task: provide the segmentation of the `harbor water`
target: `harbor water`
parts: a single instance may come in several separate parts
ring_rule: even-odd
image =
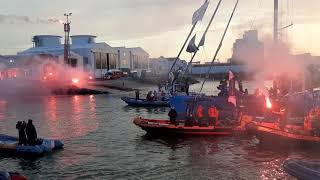
[[[20,158],[0,156],[0,169],[19,172],[27,176],[31,179],[247,179],[293,179],[283,171],[282,164],[288,158],[320,159],[320,154],[313,150],[267,148],[260,146],[257,139],[251,136],[215,137],[210,136],[204,137],[192,137],[184,138],[180,137],[164,138],[146,136],[145,132],[132,123],[134,117],[139,116],[158,119],[167,119],[168,108],[158,108],[154,109],[129,107],[120,99],[121,95],[91,95],[89,96],[34,96],[15,98],[1,98],[0,103],[0,133],[17,136],[18,132],[15,128],[16,121],[32,118],[37,129],[40,137],[61,139],[65,145],[64,150],[38,158]]]

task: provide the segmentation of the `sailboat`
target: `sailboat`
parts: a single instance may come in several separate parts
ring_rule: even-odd
[[[159,92],[157,93],[161,95],[156,98],[145,99],[141,99],[137,97],[140,96],[137,94],[136,98],[124,97],[120,98],[125,102],[130,106],[154,107],[160,107],[169,106],[169,99],[173,94],[174,96],[173,92],[179,92],[177,89],[178,85],[171,86],[169,85],[165,87],[165,91]],[[192,17],[192,26],[189,33],[186,38],[186,39],[183,44],[181,49],[178,54],[168,74],[168,80],[169,82],[173,82],[174,76],[174,67],[181,54],[187,43],[195,28],[198,23],[198,22],[202,20],[209,4],[209,0],[205,0],[205,1],[201,6],[200,8],[195,11]],[[147,94],[152,94],[152,92],[150,93],[150,92]],[[183,86],[182,89],[184,88]],[[138,93],[140,92],[135,92]]]
[[[212,97],[204,96],[175,96],[171,98],[170,105],[174,107],[178,114],[177,119],[173,125],[169,120],[146,119],[139,117],[134,119],[134,123],[149,133],[154,134],[168,135],[173,134],[196,135],[194,134],[203,135],[228,135],[239,132],[239,131],[244,132],[246,128],[246,124],[251,123],[246,119],[242,118],[241,121],[238,119],[235,94],[235,78],[232,72],[230,72],[229,79],[229,96],[223,96]],[[213,59],[212,63],[214,62],[219,51],[222,45],[223,40],[225,36],[238,4],[239,0],[237,0],[235,4],[232,12]],[[206,30],[203,37],[198,46],[195,46],[194,40],[195,36],[192,38],[187,50],[195,53],[199,47],[204,43],[204,37],[207,31]],[[208,29],[216,12],[220,5],[220,0],[207,28]]]

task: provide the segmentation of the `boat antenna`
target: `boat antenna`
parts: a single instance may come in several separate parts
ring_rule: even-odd
[[[198,44],[197,49],[199,49],[199,47],[204,45],[205,38],[208,31],[216,14],[218,10],[222,0],[219,0],[219,1],[213,14],[211,17],[211,18],[203,34],[201,39]],[[198,51],[195,51],[192,56],[191,59],[188,64],[186,69],[184,71],[182,75],[183,77],[184,75],[189,69]]]
[[[168,73],[168,80],[170,76],[170,74],[172,71],[183,50],[185,47],[185,46],[189,39],[197,24],[201,19],[202,21],[202,17],[204,16],[206,10],[209,3],[209,2],[210,1],[206,0],[202,6],[193,14],[192,23],[193,25],[183,45],[179,52]]]
[[[211,67],[210,65],[207,73],[207,75],[201,85],[199,93],[201,93],[204,84],[208,78],[210,72],[213,64],[216,59],[217,56],[222,46],[222,41],[223,43],[224,38],[229,27],[231,21],[233,17],[235,11],[237,7],[239,0],[237,0],[232,12],[231,16],[230,17],[226,27],[224,31],[223,35],[216,51],[211,63]]]

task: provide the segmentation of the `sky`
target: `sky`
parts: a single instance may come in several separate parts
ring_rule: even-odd
[[[32,36],[42,34],[53,34],[63,36],[63,27],[57,20],[64,20],[63,13],[72,12],[71,21],[71,35],[84,34],[97,35],[96,42],[105,42],[112,46],[142,47],[153,57],[163,56],[168,57],[175,57],[179,51],[192,25],[191,20],[193,12],[200,7],[204,0],[118,0],[114,1],[108,0],[23,0],[1,0],[0,5],[0,55],[15,54],[32,46]],[[294,26],[282,31],[282,40],[289,44],[292,53],[300,53],[309,52],[314,55],[320,56],[320,40],[319,36],[320,22],[319,0],[280,0],[280,28],[293,22]],[[232,45],[236,38],[241,38],[245,30],[258,29],[260,40],[272,38],[273,8],[273,0],[240,0],[239,4],[220,52],[218,58],[222,63],[232,56]],[[236,0],[222,0],[221,6],[207,36],[205,46],[201,49],[196,57],[197,61],[211,61]],[[196,28],[195,32],[199,40],[219,0],[210,0],[210,4],[203,20]],[[184,52],[181,57],[186,60],[190,59],[190,53]]]

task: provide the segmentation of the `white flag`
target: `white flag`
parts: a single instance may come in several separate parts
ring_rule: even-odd
[[[205,13],[207,9],[209,2],[210,1],[206,0],[204,4],[197,10],[194,12],[192,19],[192,23],[193,25],[197,22],[202,20]]]

